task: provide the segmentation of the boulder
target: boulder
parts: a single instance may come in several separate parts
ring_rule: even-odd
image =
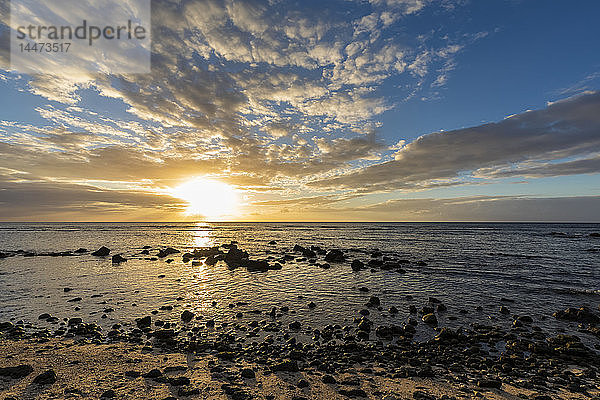
[[[99,257],[104,257],[109,255],[111,250],[108,248],[104,246],[103,246],[91,254]]]
[[[586,307],[574,308],[570,307],[563,311],[559,311],[553,314],[556,319],[584,323],[596,324],[600,322],[600,318],[589,309]]]
[[[35,383],[39,385],[47,385],[55,383],[57,378],[56,373],[51,369],[40,374],[34,378],[33,383]]]
[[[352,261],[351,266],[351,267],[353,271],[359,271],[363,269],[364,269],[364,263],[361,261],[357,259],[356,259]]]
[[[136,318],[136,323],[137,327],[141,329],[150,327],[151,323],[151,317],[149,316],[145,316],[145,317],[137,319]]]
[[[343,252],[341,250],[333,249],[328,252],[325,257],[325,261],[330,262],[344,262],[345,260],[345,256]]]
[[[236,245],[231,245],[229,250],[225,256],[224,260],[228,266],[232,267],[236,267],[240,266],[243,260],[248,259],[249,256],[247,252],[242,250],[238,249]]]
[[[180,253],[180,251],[176,249],[169,247],[168,248],[159,250],[158,254],[156,255],[160,258],[164,258],[170,255]]]
[[[123,257],[119,254],[112,256],[112,263],[115,264],[119,264],[119,263],[127,261],[127,259]]]
[[[381,302],[378,296],[371,296],[369,300],[366,304],[367,307],[376,307],[380,306]]]
[[[437,318],[434,313],[431,313],[423,315],[422,319],[426,324],[433,325],[437,325],[438,321],[437,322]]]
[[[0,376],[9,377],[14,379],[18,379],[23,378],[27,376],[33,372],[33,367],[29,365],[23,364],[17,366],[0,368]]]
[[[187,310],[185,310],[181,315],[181,317],[182,321],[186,322],[186,323],[191,321],[194,318],[195,314]]]

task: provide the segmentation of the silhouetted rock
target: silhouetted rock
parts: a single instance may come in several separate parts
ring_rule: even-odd
[[[422,320],[427,324],[433,325],[437,325],[438,322],[436,317],[435,314],[431,313],[423,315]]]
[[[136,319],[136,323],[137,327],[141,329],[145,328],[150,327],[151,323],[151,318],[150,316],[146,316],[142,318]]]
[[[112,263],[115,264],[119,264],[119,263],[127,261],[127,259],[123,257],[119,254],[112,256]]]
[[[110,254],[111,250],[104,246],[92,253],[92,255],[102,257],[108,256]]]
[[[341,262],[345,261],[345,256],[343,252],[340,250],[334,249],[329,251],[325,257],[325,261],[330,262]]]
[[[181,319],[185,322],[189,322],[193,319],[195,315],[191,312],[187,310],[185,310],[181,315]]]
[[[556,312],[553,315],[556,319],[586,323],[590,323],[595,324],[600,322],[600,317],[599,317],[586,307],[582,307],[578,309],[570,307],[563,311]]]
[[[0,376],[11,377],[9,378],[18,379],[23,378],[27,376],[33,372],[33,368],[29,365],[23,364],[17,366],[0,368]]]
[[[164,258],[170,255],[180,253],[180,251],[176,249],[169,247],[168,248],[159,250],[157,257],[162,258]]]
[[[57,378],[55,371],[51,369],[40,374],[34,378],[33,383],[35,383],[39,385],[47,385],[55,383]]]

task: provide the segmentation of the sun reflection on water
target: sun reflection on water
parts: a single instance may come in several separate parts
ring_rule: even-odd
[[[212,227],[206,223],[198,223],[197,228],[193,232],[192,236],[193,240],[192,247],[209,247],[214,246],[214,242],[213,231]]]

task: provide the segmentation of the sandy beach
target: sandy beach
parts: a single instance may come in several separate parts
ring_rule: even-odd
[[[0,383],[2,399],[53,399],[104,398],[161,400],[181,398],[186,399],[329,399],[366,398],[391,400],[398,399],[463,399],[476,398],[497,399],[587,399],[598,393],[575,394],[560,390],[554,393],[548,392],[546,398],[538,391],[519,388],[505,384],[499,389],[483,388],[471,384],[451,382],[443,378],[386,378],[384,369],[376,368],[370,373],[361,372],[358,365],[334,376],[336,383],[324,383],[322,374],[310,368],[296,372],[281,371],[269,374],[261,365],[225,360],[214,356],[156,351],[142,351],[138,345],[123,343],[97,345],[71,340],[54,339],[47,341],[25,340],[20,341],[4,340],[0,341],[1,366],[29,365],[33,367],[33,373],[20,379],[8,379],[4,376]],[[56,382],[51,384],[37,384],[33,382],[36,376],[48,370],[56,372]],[[139,376],[156,369],[160,370],[165,381]],[[181,376],[190,379],[182,386],[177,384]],[[242,374],[248,376],[248,368],[255,372],[255,377],[243,378]]]

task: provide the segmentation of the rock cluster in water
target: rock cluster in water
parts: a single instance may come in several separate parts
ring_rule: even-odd
[[[230,304],[231,316],[223,315],[222,321],[207,319],[189,310],[182,311],[179,322],[163,322],[148,314],[134,319],[131,328],[117,323],[106,333],[95,322],[88,323],[77,317],[60,320],[49,313],[40,314],[39,319],[60,325],[56,330],[39,329],[22,321],[0,323],[0,337],[11,339],[35,338],[42,341],[52,337],[74,338],[99,343],[122,341],[139,344],[146,351],[162,350],[214,355],[221,360],[242,364],[253,363],[263,374],[307,372],[320,375],[323,383],[337,385],[339,394],[349,397],[365,397],[366,393],[353,380],[337,381],[336,376],[359,364],[361,373],[386,376],[390,378],[435,377],[478,387],[484,390],[499,389],[508,384],[545,393],[560,390],[585,394],[600,384],[600,359],[596,348],[587,347],[577,335],[549,335],[536,325],[534,319],[527,315],[514,315],[509,330],[493,324],[473,322],[469,327],[453,329],[439,325],[438,315],[449,310],[439,298],[431,297],[419,308],[413,305],[410,309],[411,316],[405,322],[377,325],[368,317],[373,314],[388,311],[391,316],[398,313],[397,307],[385,303],[367,287],[359,287],[359,291],[370,294],[369,300],[349,325],[330,324],[319,330],[306,326],[299,320],[284,325],[281,317],[290,313],[290,307],[274,307],[254,312],[256,319],[242,323],[238,309],[247,303]],[[159,249],[154,257],[165,259],[180,253],[182,262],[203,262],[207,267],[223,261],[229,268],[241,268],[262,272],[281,269],[288,262],[300,259],[325,269],[338,265],[345,265],[355,271],[370,269],[406,273],[407,265],[426,266],[426,261],[409,261],[377,251],[365,252],[362,259],[350,257],[343,250],[295,245],[290,253],[271,255],[265,259],[255,259],[233,242],[223,246],[198,249],[185,253],[173,248]],[[600,339],[600,316],[598,311],[582,307],[573,307],[555,312],[555,319],[579,323],[579,332],[596,340]],[[214,373],[231,382],[223,383],[222,390],[231,397],[240,399],[251,398],[240,381],[254,378],[257,372],[251,368],[242,368],[230,379],[221,367],[214,366]],[[200,392],[184,377],[167,377],[159,368],[142,373],[136,370],[130,373],[180,388],[181,397]],[[30,365],[0,368],[0,376],[18,380],[34,373]],[[416,327],[421,323],[436,331],[434,337],[421,343],[415,340]],[[51,385],[59,378],[51,369],[38,374],[33,382],[40,385]],[[504,303],[497,307],[499,315],[510,318],[511,311]],[[91,255],[105,258],[111,251],[103,246]],[[119,254],[111,258],[117,264],[128,260]],[[137,256],[152,256],[150,247],[146,247]],[[87,250],[81,249],[63,255],[86,254]],[[433,398],[428,395],[415,393],[414,398]],[[299,334],[307,335],[311,340],[303,341],[298,338]],[[309,309],[319,308],[315,302],[308,302]],[[105,392],[102,397],[113,398],[115,393]],[[297,387],[305,387],[309,382],[300,380]],[[76,297],[68,301],[75,302],[82,300]]]

